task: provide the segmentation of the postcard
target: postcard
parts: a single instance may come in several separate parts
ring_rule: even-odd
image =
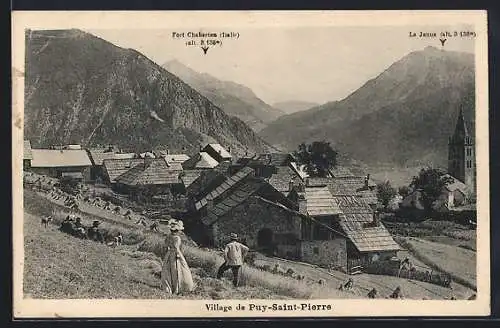
[[[26,12],[13,12],[12,30],[13,132],[13,311],[15,318],[74,318],[135,317],[164,318],[400,316],[477,316],[490,314],[489,170],[487,20],[486,11],[278,11]]]

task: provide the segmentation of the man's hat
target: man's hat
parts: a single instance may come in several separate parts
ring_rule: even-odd
[[[93,222],[93,226],[97,226],[101,223],[97,220],[94,220]]]
[[[235,233],[231,233],[229,237],[231,238],[229,239],[236,240],[238,239],[238,235]]]

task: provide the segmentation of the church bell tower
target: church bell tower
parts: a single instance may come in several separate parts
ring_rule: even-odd
[[[467,127],[462,108],[460,110],[453,135],[449,138],[448,149],[448,173],[464,183],[469,187],[475,189],[475,153],[474,140]]]

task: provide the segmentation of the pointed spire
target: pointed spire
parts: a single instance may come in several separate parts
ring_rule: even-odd
[[[464,116],[463,110],[464,109],[460,108],[454,132],[452,138],[455,141],[462,141],[466,136],[470,136],[468,130]]]

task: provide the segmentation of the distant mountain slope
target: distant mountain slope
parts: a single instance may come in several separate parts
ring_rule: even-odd
[[[210,100],[213,103],[225,111],[228,115],[235,116],[239,118],[252,128],[257,131],[264,127],[268,123],[285,114],[285,113],[272,107],[256,96],[252,90],[243,85],[228,81],[222,81],[206,73],[200,73],[195,71],[176,60],[172,60],[164,64],[163,67],[180,78]]]
[[[303,101],[291,100],[292,101],[287,101],[275,103],[272,106],[288,114],[292,114],[293,113],[302,111],[315,107],[319,106],[319,104],[317,103]]]
[[[321,139],[328,140],[348,156],[372,165],[390,164],[400,166],[410,166],[429,162],[435,165],[446,165],[448,138],[454,128],[459,108],[462,107],[474,130],[474,59],[472,54],[439,50],[431,46],[423,50],[411,53],[399,60],[374,79],[370,80],[346,98],[340,101],[328,103],[312,109],[281,117],[259,133],[268,142],[289,149],[295,149],[300,142]]]
[[[252,152],[261,152],[269,146],[240,120],[229,116],[177,77],[162,68],[135,50],[121,48],[90,34],[77,30],[27,31],[26,54],[25,104],[25,137],[30,139],[34,147],[45,146],[56,143],[80,143],[88,145],[113,143],[130,150],[141,150],[164,146],[174,150],[197,151],[200,143],[216,141],[236,152],[243,152],[247,149]]]

